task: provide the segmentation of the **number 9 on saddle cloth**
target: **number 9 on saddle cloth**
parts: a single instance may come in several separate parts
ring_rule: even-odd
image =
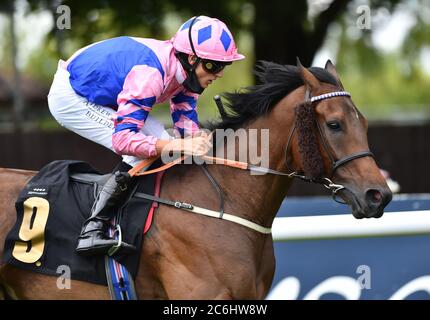
[[[5,244],[4,261],[17,267],[49,275],[58,276],[58,267],[64,265],[70,267],[72,279],[107,285],[104,262],[104,256],[85,256],[77,254],[75,250],[84,221],[88,219],[98,191],[111,175],[102,175],[85,162],[68,160],[50,162],[35,175],[21,192],[16,202],[17,218],[16,223],[7,236]],[[136,276],[143,237],[143,231],[152,201],[133,196],[136,189],[147,194],[154,194],[155,175],[140,176],[129,199],[119,209],[116,218],[121,228],[123,241],[135,246],[137,250],[129,255],[116,255],[115,259],[126,267],[133,277]]]

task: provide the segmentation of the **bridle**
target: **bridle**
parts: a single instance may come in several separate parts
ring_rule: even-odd
[[[287,173],[268,168],[252,165],[247,163],[207,156],[201,156],[205,160],[209,160],[211,163],[220,164],[248,171],[281,176],[285,176],[289,178],[297,178],[306,182],[320,184],[331,191],[333,199],[340,203],[344,203],[336,197],[338,192],[347,188],[343,185],[335,183],[331,180],[336,170],[354,160],[365,157],[370,157],[374,158],[374,154],[369,150],[357,152],[337,160],[332,155],[329,150],[328,145],[318,121],[315,122],[324,148],[332,163],[332,167],[330,177],[309,177],[297,171]],[[181,157],[168,164],[156,169],[139,173],[141,169],[148,165],[144,161],[128,172],[132,175],[145,175],[165,170],[181,162],[185,157]],[[305,96],[305,102],[316,103],[330,98],[342,96],[351,97],[350,93],[343,91],[336,91],[312,97],[311,98],[307,92]],[[295,120],[293,126],[290,131],[285,150],[285,165],[288,172],[288,156],[296,126]],[[209,171],[203,166],[201,166],[219,194],[221,201],[220,212],[223,212],[223,198],[218,183],[210,175]],[[221,109],[223,109],[221,101],[218,101],[217,104],[221,104]]]
[[[249,165],[247,166],[246,170],[262,173],[266,173],[275,175],[286,176],[290,178],[297,178],[306,182],[320,184],[331,191],[333,199],[337,202],[344,204],[347,204],[337,198],[337,193],[342,190],[347,188],[343,185],[335,183],[331,180],[337,169],[356,159],[366,157],[370,157],[374,158],[374,154],[369,150],[357,152],[337,160],[333,157],[329,150],[328,145],[318,122],[316,120],[316,124],[322,143],[327,155],[331,161],[332,167],[330,177],[309,177],[297,171],[293,171],[289,173],[286,173],[275,170],[257,166]],[[336,91],[312,97],[310,97],[307,91],[305,97],[305,102],[316,103],[330,98],[342,96],[351,97],[351,93],[344,91]],[[296,123],[295,120],[293,126],[291,129],[289,134],[285,151],[285,165],[288,172],[288,155],[292,140],[296,127]]]
[[[286,173],[268,168],[252,165],[247,163],[207,156],[202,156],[203,159],[212,161],[212,163],[225,165],[239,169],[262,173],[266,173],[274,175],[285,176],[289,178],[297,178],[307,182],[321,184],[332,192],[333,199],[338,202],[341,202],[335,197],[339,191],[347,188],[340,184],[333,183],[331,179],[337,169],[356,159],[364,157],[374,157],[373,153],[368,150],[355,153],[336,160],[331,154],[318,121],[316,121],[317,128],[324,148],[332,163],[332,168],[330,178],[326,177],[308,177],[296,171]],[[263,234],[271,234],[271,228],[264,227],[246,219],[230,214],[224,212],[224,194],[218,182],[214,179],[205,165],[200,165],[205,174],[218,194],[220,201],[220,207],[218,211],[201,208],[191,204],[180,201],[175,201],[161,198],[153,195],[142,193],[136,193],[135,196],[166,205],[198,214],[229,221],[239,224]],[[133,168],[127,173],[131,176],[145,175],[163,171],[183,161],[187,156],[181,156],[173,161],[158,168],[140,172],[144,168],[152,164],[158,157],[146,159]],[[345,91],[337,91],[316,96],[309,99],[310,104],[335,97],[344,96],[350,97],[351,95]],[[289,134],[288,141],[285,150],[285,164],[288,171],[288,154],[297,123],[295,121]],[[305,103],[308,97],[308,92],[305,97]]]
[[[308,177],[295,171],[288,174],[286,174],[293,178],[298,178],[307,182],[321,184],[332,192],[333,199],[338,202],[343,203],[336,198],[337,193],[341,190],[346,189],[346,187],[340,184],[336,184],[332,182],[332,178],[337,169],[356,159],[366,157],[370,157],[374,158],[374,154],[370,150],[362,151],[346,156],[340,159],[336,160],[329,150],[328,145],[320,125],[318,121],[316,121],[316,126],[324,149],[331,162],[332,166],[330,177],[320,177],[316,178],[312,177]],[[312,97],[309,100],[309,94],[307,91],[304,99],[312,103],[316,103],[330,98],[342,96],[351,97],[351,93],[344,91],[336,91]],[[296,127],[296,122],[295,120],[293,126],[290,131],[285,151],[285,164],[288,170],[288,155],[292,140]]]

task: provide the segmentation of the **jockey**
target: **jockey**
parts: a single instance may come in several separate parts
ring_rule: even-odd
[[[126,171],[143,159],[160,155],[163,150],[187,153],[193,155],[204,155],[210,146],[207,135],[199,130],[197,114],[197,101],[199,96],[208,85],[222,76],[224,67],[245,57],[238,53],[232,34],[224,23],[218,19],[202,16],[192,18],[183,24],[172,38],[166,41],[125,36],[106,40],[92,44],[79,50],[65,62],[61,60],[48,96],[49,108],[55,119],[64,127],[121,155],[123,160],[118,169],[111,177],[100,192],[92,208],[90,218],[85,222],[78,240],[77,252],[88,255],[105,253],[119,242],[107,235],[110,220],[116,213],[116,209],[127,196],[132,184]],[[175,139],[167,133],[162,124],[149,115],[154,105],[170,100],[170,110],[174,126],[179,133]],[[133,246],[122,242],[123,249],[134,250]],[[192,143],[183,143],[186,136]]]

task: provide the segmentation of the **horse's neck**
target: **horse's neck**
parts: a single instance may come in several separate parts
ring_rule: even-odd
[[[225,211],[267,226],[271,225],[276,214],[291,184],[292,180],[285,177],[270,174],[258,175],[253,174],[249,171],[229,167],[221,165],[210,165],[209,170],[220,185],[226,196],[226,204]],[[261,157],[261,163],[257,164],[249,156],[247,162],[252,164],[277,170],[281,170],[285,169],[284,165],[285,153],[285,137],[283,138],[285,127],[282,131],[269,125],[269,119],[259,119],[246,129],[247,135],[247,149],[251,149],[254,144],[258,145],[258,150]],[[270,130],[270,135],[268,141],[268,146],[263,143],[261,128],[266,128]],[[218,146],[217,151],[222,147],[224,150],[224,154],[228,156],[229,143],[235,143],[234,139],[227,140],[226,146]],[[235,145],[236,151],[235,156],[235,160],[241,160],[239,154],[239,147]],[[250,132],[256,129],[258,130],[257,139]],[[253,152],[248,151],[248,156]]]
[[[291,185],[292,180],[284,176],[278,176],[270,174],[260,175],[254,175],[247,171],[218,164],[208,165],[208,170],[219,185],[225,196],[225,202],[224,211],[265,226],[271,225],[277,212]],[[250,156],[248,145],[257,145],[258,153],[264,157],[260,164],[248,160],[254,160],[240,157],[240,147],[235,145],[236,139],[227,140],[227,145],[218,146],[214,156],[220,155],[218,151],[223,148],[222,157],[237,160],[244,160],[249,163],[280,171],[285,171],[285,151],[289,130],[292,126],[294,119],[294,111],[290,106],[295,105],[293,95],[287,95],[267,116],[261,117],[243,129],[246,131],[246,151],[242,152]],[[165,181],[164,196],[170,199],[179,199],[213,210],[219,210],[220,204],[218,193],[197,165],[187,166],[175,166],[166,174]],[[269,137],[268,146],[262,146],[261,129],[268,129]],[[257,129],[257,140],[251,133],[250,129]],[[229,157],[229,149],[233,149],[233,155]],[[234,147],[230,147],[232,143]]]
[[[244,218],[265,226],[270,226],[288,190],[291,185],[291,181],[284,177],[275,176],[267,174],[262,176],[251,175],[249,172],[227,167],[216,166],[211,168],[211,172],[220,185],[226,197],[225,212],[233,214]]]

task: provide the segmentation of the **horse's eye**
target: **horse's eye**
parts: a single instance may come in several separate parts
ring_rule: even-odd
[[[327,122],[326,124],[329,129],[333,131],[339,131],[341,130],[341,126],[339,122],[337,121],[329,121],[331,122]]]

